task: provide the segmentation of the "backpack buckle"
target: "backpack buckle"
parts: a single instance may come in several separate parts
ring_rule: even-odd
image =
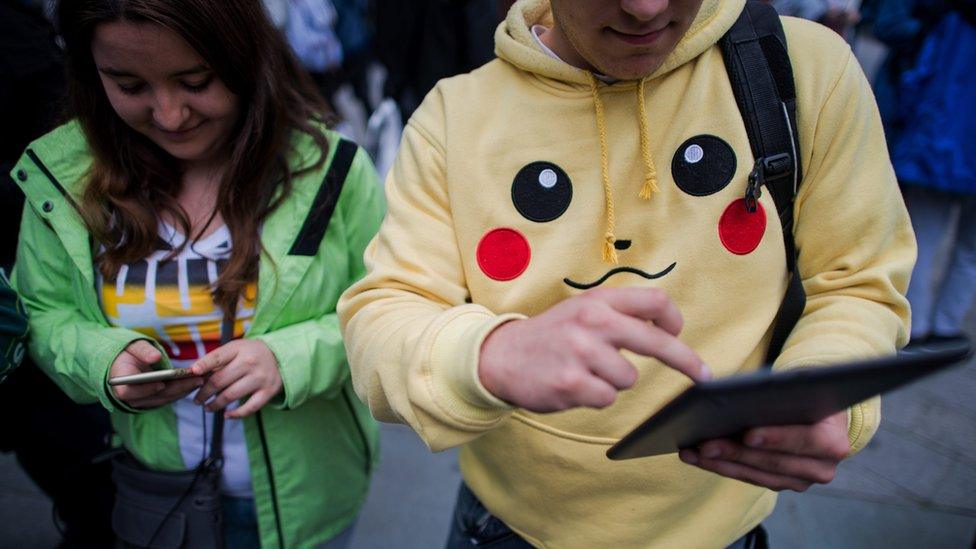
[[[791,155],[787,153],[783,153],[767,157],[761,158],[765,179],[767,181],[774,181],[790,175],[793,170],[793,160]]]
[[[748,183],[745,195],[745,204],[748,212],[753,213],[757,210],[758,199],[762,196],[761,187],[769,182],[781,179],[790,175],[793,170],[793,160],[790,154],[782,153],[773,156],[757,158],[753,168],[748,177]]]

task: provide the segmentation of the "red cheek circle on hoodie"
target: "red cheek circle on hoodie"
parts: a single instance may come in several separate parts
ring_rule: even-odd
[[[748,212],[744,199],[734,201],[728,206],[721,217],[719,224],[719,235],[722,243],[731,253],[739,255],[747,255],[756,249],[761,241],[766,227],[766,214],[762,204],[757,203],[757,208],[755,212]]]
[[[477,250],[477,260],[480,268],[489,278],[500,281],[506,281],[515,279],[523,273],[529,265],[531,254],[529,243],[521,233],[513,229],[507,228],[497,228],[486,233],[479,243]]]

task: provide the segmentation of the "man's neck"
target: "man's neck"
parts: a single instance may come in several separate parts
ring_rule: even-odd
[[[564,62],[578,68],[595,73],[599,71],[584,59],[570,42],[562,30],[557,21],[552,27],[548,28],[538,38],[560,58]]]

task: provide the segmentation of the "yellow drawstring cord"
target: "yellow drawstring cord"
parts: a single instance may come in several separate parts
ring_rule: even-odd
[[[643,77],[639,82],[637,90],[637,96],[639,112],[641,151],[643,159],[645,171],[645,176],[644,183],[639,194],[640,198],[646,200],[650,198],[653,193],[660,193],[657,183],[656,170],[650,150],[650,142],[644,95],[644,88],[645,80]]]
[[[617,264],[618,260],[615,245],[614,227],[615,223],[613,197],[609,172],[609,165],[605,118],[603,104],[599,94],[597,80],[592,74],[588,73],[590,78],[591,90],[594,102],[600,143],[601,172],[604,189],[607,221],[607,228],[603,245],[603,261],[608,263]]]

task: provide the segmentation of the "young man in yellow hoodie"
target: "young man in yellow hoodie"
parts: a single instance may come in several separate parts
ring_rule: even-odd
[[[521,0],[495,34],[498,59],[469,74],[440,82],[406,126],[399,157],[387,182],[389,215],[366,253],[367,276],[348,291],[339,305],[355,386],[378,419],[410,424],[434,451],[458,445],[464,481],[450,546],[496,541],[498,547],[719,547],[756,542],[758,525],[774,509],[775,491],[831,481],[839,461],[866,445],[880,421],[876,398],[813,425],[754,429],[740,442],[712,440],[695,451],[614,463],[604,457],[607,447],[694,381],[759,369],[788,283],[784,238],[773,199],[764,192],[754,213],[742,206],[753,155],[718,44],[743,10],[744,0],[551,0]],[[796,87],[802,181],[794,207],[793,227],[807,306],[774,364],[784,369],[892,353],[907,340],[908,306],[903,296],[914,259],[914,240],[890,165],[873,96],[849,48],[828,29],[804,21],[783,18]]]

